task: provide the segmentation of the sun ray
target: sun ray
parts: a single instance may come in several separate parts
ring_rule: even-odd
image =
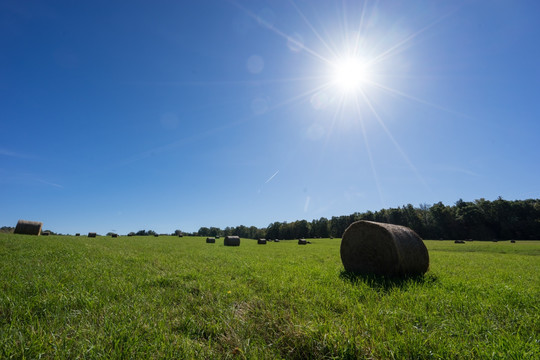
[[[378,63],[383,61],[388,58],[392,56],[396,53],[398,49],[403,48],[407,44],[417,37],[443,20],[447,17],[454,12],[449,12],[421,29],[408,36],[407,37],[371,59],[370,65]]]
[[[318,59],[328,64],[332,63],[330,60],[313,50],[301,43],[303,49],[309,54]],[[290,36],[289,36],[274,26],[269,24],[265,26],[271,31],[286,40],[290,40]],[[258,19],[257,15],[252,12],[236,2],[232,3],[242,10],[251,17],[256,20]],[[292,41],[296,43],[296,40],[292,39]]]
[[[338,56],[335,52],[328,44],[324,39],[317,31],[315,28],[309,21],[301,11],[293,0],[289,1],[293,6],[297,12],[316,37],[333,56]]]
[[[376,119],[390,139],[393,144],[405,161],[422,184],[431,192],[431,190],[427,183],[421,175],[410,159],[394,137],[382,119],[373,106],[371,102],[367,96],[364,91],[360,91],[364,101],[373,114]]]
[[[360,103],[357,98],[355,102],[357,112],[360,116],[360,123],[365,146],[370,164],[371,169],[381,203],[382,207],[385,207],[385,202],[384,200],[381,186],[375,166],[371,150],[368,139],[364,121],[361,115]]]
[[[466,114],[455,111],[441,106],[413,96],[402,92],[396,89],[393,89],[376,82],[368,80],[365,81],[372,86],[378,88],[387,92],[393,95],[402,97],[434,108],[448,113],[462,117],[468,119],[473,120],[474,118]]]

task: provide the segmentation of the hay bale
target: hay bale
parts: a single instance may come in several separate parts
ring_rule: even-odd
[[[95,238],[97,235],[97,233],[95,232],[89,232],[88,235],[89,238]]]
[[[19,220],[14,230],[14,234],[38,235],[40,236],[43,224],[44,223],[40,222],[23,220]]]
[[[307,245],[307,241],[304,239],[298,239],[298,245]]]
[[[206,243],[215,243],[215,238],[213,237],[207,237],[206,239]]]
[[[224,245],[227,246],[240,246],[240,240],[239,236],[226,236],[224,239]]]
[[[257,244],[267,244],[267,240],[265,239],[261,239],[263,238],[259,239],[258,238]]]
[[[429,255],[426,247],[422,240],[414,231],[407,227],[389,224],[366,221],[357,221],[349,226],[343,234],[340,251],[342,262],[346,271],[361,274],[370,274],[392,276],[421,275],[425,273],[429,266]]]

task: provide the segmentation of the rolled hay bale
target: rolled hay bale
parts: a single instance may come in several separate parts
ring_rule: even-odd
[[[411,229],[403,226],[367,221],[357,221],[350,225],[343,234],[340,250],[341,258],[346,271],[364,275],[372,274],[376,275],[395,276],[420,275],[425,273],[429,267],[429,255],[426,247],[421,238]]]
[[[240,246],[240,240],[239,236],[226,236],[224,239],[224,245],[227,246]]]
[[[97,235],[97,233],[95,232],[89,232],[88,235],[89,238],[95,238]]]
[[[18,222],[14,230],[14,234],[38,235],[40,235],[42,229],[43,223],[41,222],[22,220],[18,220]]]
[[[267,240],[265,239],[261,239],[263,238],[259,239],[258,238],[257,244],[267,244]]]
[[[298,239],[298,245],[307,245],[307,241],[304,239]]]
[[[207,237],[206,239],[206,243],[215,243],[215,238],[213,237]]]

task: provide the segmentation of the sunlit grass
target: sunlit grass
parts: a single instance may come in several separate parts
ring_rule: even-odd
[[[445,358],[537,358],[540,354],[540,281],[540,242],[454,244],[447,241],[427,241],[432,267],[425,277],[401,281],[381,278],[357,277],[344,273],[339,256],[339,239],[314,239],[312,245],[300,246],[290,240],[258,246],[254,240],[242,239],[241,247],[224,247],[222,241],[207,245],[203,238],[147,237],[95,238],[59,236],[40,237],[0,235],[0,358],[233,358]]]

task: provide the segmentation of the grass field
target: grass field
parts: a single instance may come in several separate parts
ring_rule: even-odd
[[[447,241],[426,241],[430,256],[430,271],[423,277],[402,281],[379,278],[357,277],[344,273],[339,254],[340,239],[314,239],[312,245],[298,246],[293,240],[257,246],[256,241],[243,239],[240,247],[225,247],[221,238],[214,244],[206,244],[204,238],[146,237],[95,238],[63,236],[38,237],[0,234],[0,358],[166,358],[331,359],[416,359],[431,358],[454,359],[540,359],[540,242],[473,242],[462,245]]]

